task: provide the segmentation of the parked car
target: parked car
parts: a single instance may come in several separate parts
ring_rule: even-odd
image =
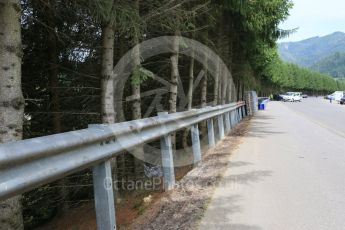
[[[345,96],[340,99],[340,104],[343,105],[345,104]]]
[[[308,95],[307,94],[303,94],[302,97],[303,98],[308,98]]]
[[[291,102],[298,102],[296,101],[300,102],[302,101],[302,97],[300,92],[288,92],[284,95],[281,95],[281,96],[283,99],[283,101],[288,102],[286,101]]]
[[[273,96],[273,100],[276,101],[282,101],[283,99],[281,95],[275,94]]]
[[[334,93],[327,96],[326,95],[326,99],[331,100],[339,101],[345,96],[343,91],[338,91],[334,92]]]

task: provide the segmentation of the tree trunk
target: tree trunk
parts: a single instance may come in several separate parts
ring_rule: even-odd
[[[141,107],[141,95],[140,83],[141,85],[140,79],[136,79],[138,81],[131,84],[132,91],[132,96],[134,97],[134,101],[132,105],[132,116],[133,120],[140,119],[142,118]],[[135,28],[134,39],[134,44],[135,46],[133,52],[133,57],[132,55],[134,65],[135,67],[135,74],[131,77],[138,77],[140,78],[140,74],[139,70],[141,63],[140,53],[139,40],[139,35],[138,28]],[[139,175],[143,175],[144,169],[142,163],[139,159],[144,159],[144,151],[142,146],[139,146],[133,150],[134,158],[135,171],[136,177]],[[135,9],[138,16],[139,16],[139,0],[136,0],[135,5]]]
[[[227,90],[226,99],[226,103],[231,103],[231,91],[232,83],[232,79],[229,79],[227,85]]]
[[[239,79],[237,79],[236,83],[237,81],[236,88],[236,101],[239,101],[240,96],[240,92],[241,84]]]
[[[194,56],[194,52],[193,50],[190,58],[189,75],[188,91],[187,102],[187,109],[188,111],[192,109],[193,95],[194,74],[194,67],[195,63]],[[183,133],[182,142],[183,148],[186,149],[188,148],[188,140],[189,128],[186,128]]]
[[[188,103],[187,110],[191,110],[192,109],[193,95],[193,91],[194,75],[194,71],[195,61],[194,56],[194,52],[193,50],[190,59],[189,74],[188,97]]]
[[[114,75],[113,71],[114,65],[114,29],[112,23],[107,23],[102,29],[102,49],[101,72],[101,104],[102,124],[110,124],[115,123],[116,114],[115,113],[115,101],[120,98],[115,99],[114,90]],[[111,163],[112,173],[114,181],[117,181],[117,163],[116,158],[112,158]],[[115,183],[114,190],[116,197],[119,197],[119,192],[116,188],[116,184]]]
[[[169,106],[170,104],[169,111],[171,113],[175,113],[177,110],[177,93],[178,87],[179,71],[178,67],[179,63],[179,41],[178,37],[175,37],[173,44],[172,50],[173,54],[170,56],[171,64],[171,70],[170,89],[170,95]],[[180,34],[177,32],[175,32],[175,36],[177,36]]]
[[[239,94],[238,99],[240,101],[244,100],[243,99],[243,84],[240,80],[239,85],[239,87],[238,92],[239,90],[238,96]]]
[[[132,84],[132,94],[134,97],[134,101],[132,105],[132,115],[133,119],[141,119],[141,111],[140,84],[140,79],[137,79],[139,83],[135,84]],[[137,72],[138,73],[131,77],[140,77],[139,68],[141,63],[140,56],[140,49],[138,45],[139,43],[139,33],[137,32],[138,28],[135,28],[134,39],[134,43],[135,47],[134,48],[132,57],[133,59],[133,63],[135,67],[135,72]],[[136,11],[139,16],[139,0],[136,0],[135,5]]]
[[[223,104],[224,78],[220,65],[222,63],[218,63],[217,66],[217,83],[215,83],[215,89],[214,87],[215,92],[217,90],[215,93],[214,104],[219,104]],[[226,28],[225,19],[224,15],[222,15],[220,19],[219,25],[217,33],[218,34],[217,39],[217,45],[219,54],[217,54],[221,57],[223,57],[223,55],[225,48],[225,41],[227,38],[228,37],[224,37],[224,28]]]
[[[141,95],[140,97],[141,92],[140,87],[140,83],[137,82],[133,83],[133,81],[131,85],[132,91],[133,100],[132,107],[132,118],[133,120],[137,119],[141,119],[142,115],[141,112]],[[135,49],[133,55],[133,60],[135,67],[136,70],[134,71],[137,72],[132,77],[140,77],[139,69],[140,67],[140,54],[139,47],[135,47]],[[136,79],[135,81],[139,80],[140,82],[140,79]]]
[[[234,82],[233,82],[232,86],[232,90],[231,94],[232,96],[232,101],[236,102],[237,101],[236,98],[236,86]]]
[[[126,121],[126,120],[123,109],[123,103],[122,98],[117,98],[115,94],[114,104],[115,102],[115,114],[116,114],[115,118],[115,122],[122,122]],[[119,60],[126,52],[127,48],[125,44],[125,38],[120,36],[118,39],[117,43],[116,43],[119,48]],[[119,80],[122,76],[121,75],[117,75],[116,78],[118,79],[114,79],[115,82],[119,82]],[[113,87],[115,87],[114,89],[115,91],[116,86]]]
[[[232,19],[227,16],[225,16],[225,20],[229,23],[227,26],[228,34],[227,38],[228,40],[227,44],[228,48],[227,56],[226,60],[230,75],[228,76],[223,76],[227,78],[225,80],[224,78],[223,87],[222,104],[229,103],[231,100],[231,87],[233,83],[233,74],[232,76],[233,70],[232,66],[233,54],[233,45],[234,31],[233,24],[231,20]]]
[[[169,113],[173,113],[177,112],[177,100],[178,80],[180,76],[179,75],[179,67],[178,69],[179,63],[179,38],[177,37],[180,34],[177,30],[175,33],[175,38],[173,42],[173,45],[172,50],[173,54],[170,56],[171,66],[171,71],[170,88]],[[171,136],[172,147],[173,151],[176,149],[176,133],[172,133]]]
[[[218,86],[218,104],[221,104],[221,99],[222,91],[222,87]],[[221,75],[221,73],[220,73],[218,81],[218,85],[221,85],[222,80]]]
[[[203,108],[207,106],[207,89],[208,71],[208,53],[205,53],[203,62],[204,62],[203,66],[204,74],[204,78],[202,79],[201,86],[201,107]],[[203,124],[201,128],[203,135],[204,135],[205,130],[202,129],[206,129],[206,122],[204,122],[204,126]],[[205,43],[208,44],[208,32],[205,32]]]
[[[49,27],[48,32],[47,30],[48,36],[47,45],[49,56],[48,54],[49,62],[49,78],[51,98],[51,109],[52,115],[53,133],[61,133],[62,131],[61,118],[61,114],[59,113],[61,110],[59,94],[58,63],[58,48],[57,39],[56,35],[55,30],[51,29],[56,27],[55,14],[55,4],[48,0],[46,9],[47,15],[47,23]],[[59,193],[61,201],[63,202],[61,207],[58,208],[62,212],[68,209],[70,207],[66,201],[68,198],[68,190],[66,187],[68,179],[64,178],[58,181],[59,185]]]
[[[218,61],[216,68],[216,72],[214,78],[214,93],[213,102],[213,106],[216,106],[218,103],[218,98],[219,88],[219,84],[220,68],[220,64]]]
[[[231,79],[227,79],[231,76],[226,76],[225,74],[221,72],[222,82],[221,86],[222,86],[221,102],[221,103],[223,106],[226,102],[227,89],[228,81]]]
[[[110,124],[115,122],[114,93],[114,76],[113,72],[114,64],[113,57],[114,59],[114,31],[112,23],[109,23],[103,27],[102,32],[102,50],[101,81],[101,85],[102,93],[101,97],[102,111],[102,122],[106,124]]]
[[[201,92],[201,108],[205,108],[207,105],[207,75],[206,72],[202,80],[201,87],[202,87]]]
[[[201,108],[205,108],[207,105],[207,74],[206,72],[202,80],[201,87],[202,87],[201,90]]]
[[[205,108],[207,105],[207,83],[208,75],[206,71],[205,74],[202,80],[201,85],[201,108]],[[200,132],[203,138],[204,137],[207,135],[207,130],[206,121],[200,123]]]
[[[21,88],[21,62],[22,58],[21,35],[20,14],[21,12],[19,0],[13,0],[0,3],[0,61],[1,65],[0,72],[0,143],[15,141],[22,139],[23,131],[23,122],[24,104],[25,104]],[[0,202],[0,229],[2,230],[23,229],[23,225],[21,201],[21,196],[17,196]]]
[[[201,108],[205,108],[207,105],[207,89],[208,71],[208,54],[206,53],[204,57],[204,63],[203,68],[204,72],[204,76],[201,83]],[[200,123],[200,132],[203,138],[204,137],[207,135],[207,122],[205,121]],[[208,37],[208,34],[206,34],[206,37]]]

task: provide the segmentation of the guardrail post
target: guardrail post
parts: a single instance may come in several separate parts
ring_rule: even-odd
[[[232,111],[230,111],[227,116],[229,117],[230,129],[232,129],[234,127],[232,119]]]
[[[216,120],[218,120],[218,124],[219,132],[220,139],[223,139],[225,135],[224,132],[223,115],[218,115],[218,119]]]
[[[233,129],[236,125],[236,122],[234,118],[234,111],[233,109],[230,113],[230,118],[232,126]]]
[[[113,184],[111,172],[111,165],[109,160],[98,165],[93,167],[93,176],[94,194],[96,214],[97,224],[97,230],[116,230],[115,207],[113,189]]]
[[[238,123],[238,118],[237,114],[238,116],[237,110],[234,110],[234,118],[236,126]]]
[[[238,114],[239,116],[238,111],[238,109],[237,109],[233,112],[236,112],[234,114],[236,122],[236,126],[239,122],[239,119]]]
[[[229,113],[226,113],[224,114],[225,118],[225,129],[227,135],[229,133],[231,128],[230,124]]]
[[[243,120],[242,119],[242,116],[241,107],[239,107],[238,110],[239,117],[239,121]]]
[[[97,229],[100,230],[115,230],[116,228],[115,204],[114,200],[113,183],[111,169],[111,164],[110,159],[97,165],[93,167],[93,179],[94,195],[96,215]],[[100,125],[89,125],[89,128],[101,128]]]
[[[207,120],[208,134],[208,141],[210,148],[216,147],[215,146],[215,140],[214,129],[213,118],[211,118]]]
[[[172,135],[168,134],[163,137],[161,137],[160,142],[162,158],[163,177],[163,181],[164,189],[166,191],[173,189],[174,185],[175,185],[175,181],[174,166],[172,148],[171,136]],[[159,115],[157,116],[163,116],[168,114],[168,112],[161,112],[157,114]]]
[[[193,161],[194,165],[201,161],[201,151],[199,135],[199,131],[198,124],[194,124],[193,126],[192,124],[191,131],[192,146],[193,154]]]

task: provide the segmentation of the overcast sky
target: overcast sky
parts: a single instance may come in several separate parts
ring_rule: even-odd
[[[284,41],[298,41],[312,37],[317,36],[323,36],[338,31],[345,32],[345,0],[293,0],[294,4],[293,8],[290,12],[290,16],[279,28],[286,29],[291,29],[299,27],[298,31],[290,36],[291,37],[281,40]]]

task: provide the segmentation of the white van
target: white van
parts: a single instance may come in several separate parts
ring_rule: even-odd
[[[336,101],[340,101],[343,96],[344,98],[344,91],[337,91],[332,94],[328,96],[330,97],[328,98],[331,98]]]

